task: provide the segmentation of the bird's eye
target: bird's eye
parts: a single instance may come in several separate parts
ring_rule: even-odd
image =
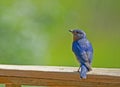
[[[76,31],[77,34],[82,34],[84,33],[80,32]]]

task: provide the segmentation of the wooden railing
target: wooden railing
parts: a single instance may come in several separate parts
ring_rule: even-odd
[[[93,68],[93,72],[92,70],[89,74],[88,72],[88,78],[86,79],[80,79],[79,77],[79,73],[75,71],[77,71],[78,67],[66,67],[48,66],[32,66],[8,65],[0,65],[0,84],[5,84],[6,86],[7,87],[20,87],[22,85],[26,85],[43,86],[50,86],[57,87],[61,86],[68,87],[120,87],[120,69],[116,69],[100,68]]]

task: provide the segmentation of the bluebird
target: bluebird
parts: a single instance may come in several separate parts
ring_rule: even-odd
[[[86,37],[86,33],[82,30],[77,29],[75,30],[69,30],[73,35],[72,50],[74,53],[77,59],[80,64],[80,66],[78,70],[79,73],[80,71],[80,78],[85,79],[86,79],[87,76],[86,73],[92,70],[91,66],[93,55],[93,48],[91,44],[87,39]]]

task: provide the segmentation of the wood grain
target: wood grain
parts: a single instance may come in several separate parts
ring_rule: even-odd
[[[21,85],[9,83],[5,85],[7,86],[5,87],[21,87]]]
[[[88,78],[86,79],[81,79],[79,78],[79,74],[80,73],[76,72],[78,67],[69,67],[45,66],[30,66],[6,65],[0,65],[0,83],[2,84],[6,84],[6,87],[20,87],[22,85],[27,85],[44,86],[50,86],[57,87],[61,86],[68,87],[87,87],[120,87],[120,69],[116,69],[102,68],[94,68],[92,72],[88,73]]]

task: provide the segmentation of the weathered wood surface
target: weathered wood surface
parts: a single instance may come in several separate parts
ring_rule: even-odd
[[[88,78],[84,80],[79,78],[79,73],[75,71],[77,71],[78,67],[66,67],[48,66],[31,66],[13,65],[0,65],[0,83],[2,84],[6,84],[6,87],[20,87],[20,85],[27,85],[44,86],[57,86],[55,87],[61,86],[70,87],[68,86],[81,87],[114,87],[120,87],[120,69],[116,69],[102,68],[93,68],[93,72],[92,70],[89,74],[88,72]]]
[[[8,87],[22,87],[20,86],[22,85],[18,84],[9,83],[4,86]]]

